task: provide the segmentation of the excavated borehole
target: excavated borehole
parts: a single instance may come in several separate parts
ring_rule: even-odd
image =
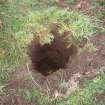
[[[55,37],[53,41],[52,40],[51,44],[48,44],[42,45],[39,43],[37,43],[33,40],[29,46],[30,56],[32,62],[32,66],[34,70],[36,70],[43,75],[46,76],[54,72],[55,72],[61,68],[65,68],[67,63],[68,63],[69,59],[69,57],[73,55],[74,51],[74,47],[72,44],[70,48],[67,48],[67,44],[63,39],[62,37]]]

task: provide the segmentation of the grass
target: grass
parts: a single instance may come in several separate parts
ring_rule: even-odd
[[[66,30],[70,30],[74,36],[74,42],[78,40],[81,41],[81,38],[86,37],[87,37],[95,32],[96,32],[95,24],[93,22],[94,19],[91,20],[91,17],[87,16],[80,12],[72,11],[69,12],[58,8],[55,8],[55,4],[56,3],[51,0],[45,0],[41,1],[37,0],[15,0],[11,2],[11,1],[7,0],[8,2],[3,2],[3,4],[2,5],[0,1],[0,93],[2,92],[5,85],[9,77],[9,72],[11,72],[25,63],[29,61],[27,54],[27,44],[31,41],[33,37],[33,33],[36,33],[36,31],[42,31],[46,28],[48,29],[46,34],[48,35],[48,38],[44,37],[44,40],[42,38],[42,42],[46,43],[45,41],[47,41],[47,43],[50,43],[49,39],[53,39],[53,37],[49,34],[50,28],[49,26],[53,23],[57,22],[61,27],[60,28],[60,32],[62,33]],[[105,101],[99,102],[97,102],[95,98],[94,94],[98,92],[104,92],[105,90],[105,74],[99,74],[92,80],[84,80],[83,85],[84,83],[84,88],[82,89],[80,88],[74,92],[68,97],[64,99],[60,100],[55,100],[54,102],[50,102],[48,101],[48,97],[42,96],[38,90],[34,88],[30,90],[26,89],[20,89],[19,91],[22,96],[28,101],[31,102],[35,102],[39,105],[105,105]],[[100,5],[104,7],[105,5],[104,1],[99,1],[99,0],[93,5],[98,6],[96,5],[101,6]],[[105,13],[101,13],[97,15],[100,19],[100,17],[104,18],[105,17]],[[67,0],[68,3],[74,3],[75,0]],[[48,20],[47,18],[45,22],[44,16],[47,16]],[[95,50],[92,46],[91,47]]]
[[[105,89],[105,74],[98,74],[100,75],[96,75],[98,76],[92,80],[85,80],[84,83],[85,88],[81,89],[76,90],[78,91],[74,91],[76,92],[71,94],[73,95],[71,95],[67,98],[55,104],[58,105],[105,105],[105,101],[101,102],[97,102],[95,99],[95,98],[94,94],[98,92],[103,91],[104,93]]]
[[[33,87],[31,90],[25,89],[20,89],[18,90],[19,92],[24,98],[26,100],[29,102],[31,102],[35,103],[39,105],[48,105],[49,101],[48,102],[48,97],[46,96],[42,96],[42,94],[40,94],[40,93],[37,89]]]
[[[40,37],[40,42],[43,44],[49,43],[53,40],[53,36],[51,32],[52,28],[53,27],[57,25],[59,28],[58,30],[61,35],[65,32],[71,31],[69,32],[71,32],[71,36],[68,37],[69,41],[69,43],[78,43],[82,41],[84,37],[88,37],[93,35],[96,31],[95,24],[96,23],[92,21],[91,17],[87,17],[89,16],[83,14],[79,12],[73,11],[69,11],[71,12],[64,10],[54,7],[52,7],[44,10],[32,12],[30,12],[28,24],[29,28],[31,27],[31,33],[32,31],[35,35]],[[71,37],[72,35],[72,39]]]
[[[5,83],[5,82],[8,78],[8,73],[13,70],[17,68],[15,67],[19,67],[19,66],[23,61],[24,60],[20,58],[24,58],[23,57],[23,54],[21,49],[20,51],[20,47],[15,37],[16,32],[18,32],[22,27],[23,22],[22,19],[16,18],[19,17],[21,18],[19,13],[16,10],[16,5],[14,5],[14,1],[12,4],[0,4],[0,20],[1,24],[0,33],[0,84]],[[21,59],[21,61],[19,60],[20,59]]]
[[[24,64],[28,62],[29,60],[27,53],[27,44],[29,44],[33,37],[36,33],[38,30],[38,32],[42,31],[46,28],[48,28],[49,29],[45,32],[42,33],[46,35],[40,38],[43,38],[41,39],[42,43],[50,43],[50,40],[53,40],[53,37],[50,32],[49,34],[50,29],[50,25],[53,25],[53,22],[58,22],[57,25],[58,23],[61,27],[59,31],[61,32],[68,31],[68,30],[72,31],[74,38],[73,42],[77,41],[78,39],[79,41],[83,38],[81,37],[87,36],[93,34],[95,30],[94,25],[91,21],[91,18],[81,13],[78,13],[74,11],[69,12],[64,10],[57,9],[56,7],[49,7],[48,9],[43,5],[43,11],[41,5],[43,4],[47,5],[48,7],[49,3],[54,6],[55,6],[54,2],[46,1],[46,4],[37,0],[34,3],[34,0],[21,0],[23,1],[17,0],[11,1],[7,0],[7,1],[0,4],[0,72],[1,70],[0,80],[3,81],[7,79],[7,72],[14,70]],[[38,8],[38,10],[34,8],[34,6],[35,4],[39,6],[39,7],[35,6],[36,7]],[[48,19],[44,20],[44,16],[46,15]],[[67,21],[66,23],[66,19],[67,17]],[[29,26],[29,27],[27,26],[28,24]]]
[[[105,103],[104,99],[100,101],[97,101],[95,95],[97,93],[101,93],[105,92],[105,75],[104,73],[101,73],[97,74],[97,76],[93,79],[88,80],[85,78],[81,81],[83,82],[82,84],[84,88],[79,88],[74,92],[72,92],[70,96],[64,99],[55,99],[55,100],[51,102],[49,101],[47,96],[45,96],[41,95],[39,91],[37,89],[33,87],[33,88],[29,90],[30,89],[19,89],[19,92],[25,99],[26,100],[29,102],[31,102],[35,103],[39,105],[105,105]]]

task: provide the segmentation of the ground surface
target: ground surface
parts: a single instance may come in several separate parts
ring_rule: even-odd
[[[83,79],[90,79],[88,80],[95,78],[98,72],[100,72],[101,68],[104,68],[102,69],[105,73],[105,35],[98,35],[91,39],[91,41],[96,45],[97,51],[95,52],[84,52],[76,57],[73,61],[68,63],[67,68],[63,69],[60,70],[46,77],[45,77],[38,73],[36,72],[33,76],[33,73],[32,72],[33,78],[34,79],[30,82],[28,78],[30,78],[30,72],[29,72],[27,67],[23,67],[23,68],[17,71],[12,74],[12,78],[10,79],[6,88],[11,92],[10,90],[17,92],[17,90],[18,88],[23,89],[32,89],[32,87],[36,87],[38,88],[40,87],[42,93],[46,94],[47,96],[55,98],[60,97],[65,97],[69,96],[71,92],[72,92],[79,87],[82,88],[83,88],[83,85],[80,80]],[[23,105],[32,105],[24,102],[20,95],[19,96],[15,93],[8,96],[6,96],[1,97],[1,98],[2,102],[4,100],[4,103],[9,103],[9,102],[14,104],[21,105],[20,103],[23,103]],[[101,96],[102,97],[101,100],[103,97],[103,101],[105,99],[104,95],[100,96],[96,94],[96,99],[97,97],[99,101]],[[4,98],[2,97],[6,97]],[[13,99],[13,103],[12,101]],[[8,97],[10,98],[7,98]],[[3,98],[3,100],[2,99]]]
[[[76,56],[75,56],[73,60],[68,63],[66,68],[65,69],[61,69],[46,77],[45,77],[39,73],[35,72],[33,73],[28,65],[29,64],[25,65],[21,68],[15,72],[11,74],[11,78],[3,88],[4,90],[3,95],[0,95],[0,104],[3,105],[41,105],[43,104],[36,99],[32,99],[31,102],[28,102],[28,100],[30,100],[32,96],[31,97],[29,93],[27,93],[28,99],[23,98],[24,95],[19,92],[25,90],[30,90],[34,88],[34,87],[39,89],[39,91],[46,96],[47,96],[51,99],[56,99],[60,97],[61,98],[68,97],[72,92],[78,88],[82,89],[84,86],[82,82],[80,81],[85,79],[90,80],[94,79],[99,72],[104,72],[105,74],[105,34],[100,34],[98,35],[97,35],[92,38],[91,37],[91,42],[96,46],[96,50],[91,52],[87,51],[84,51]],[[87,9],[89,5],[89,1],[88,3],[87,1],[83,3],[79,1],[75,4],[74,8],[77,10],[84,9],[84,8]],[[98,92],[94,94],[94,98],[95,97],[97,102],[102,101],[104,101],[105,103],[105,92],[99,93]],[[84,4],[85,6],[80,6]],[[46,105],[48,104],[44,104],[42,105]],[[39,102],[40,104],[37,103]],[[39,98],[38,96],[37,98]]]

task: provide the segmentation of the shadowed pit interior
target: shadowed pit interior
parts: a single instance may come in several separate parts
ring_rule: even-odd
[[[67,48],[67,44],[63,39],[62,37],[58,36],[56,36],[52,42],[50,43],[52,44],[48,44],[42,45],[39,43],[37,43],[33,40],[29,46],[30,56],[32,62],[32,66],[34,70],[36,70],[42,74],[42,75],[46,76],[54,72],[55,72],[61,68],[65,68],[67,63],[68,63],[69,59],[69,57],[73,55],[75,47],[76,46],[71,45],[71,47]]]

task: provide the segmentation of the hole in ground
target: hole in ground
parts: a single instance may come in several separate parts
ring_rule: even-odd
[[[69,57],[73,55],[77,50],[77,48],[73,45],[72,44],[70,48],[67,48],[67,44],[63,39],[62,37],[55,37],[53,41],[52,43],[51,41],[51,44],[40,45],[42,44],[35,42],[33,39],[30,45],[29,46],[29,52],[30,50],[29,54],[32,62],[33,69],[38,71],[39,72],[43,75],[46,76],[54,72],[55,72],[61,68],[65,68],[67,63],[68,63],[69,59]]]

